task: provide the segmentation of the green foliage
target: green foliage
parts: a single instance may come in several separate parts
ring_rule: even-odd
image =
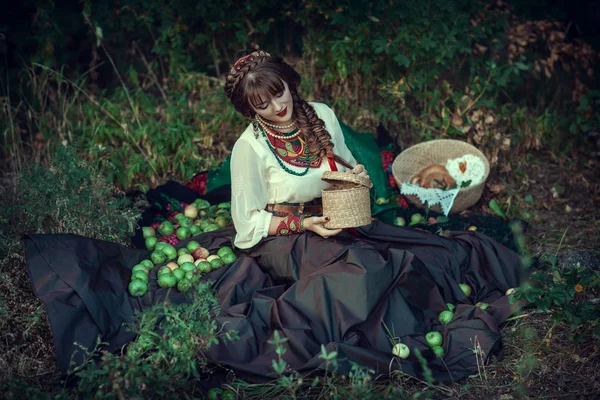
[[[59,147],[48,168],[38,164],[32,164],[25,168],[0,197],[0,259],[19,248],[19,237],[25,233],[70,233],[126,244],[135,229],[140,213],[128,198],[117,192],[111,184],[94,165],[87,162],[78,155],[72,147]]]
[[[600,339],[600,308],[594,302],[600,290],[600,271],[584,269],[577,265],[569,269],[562,269],[557,266],[555,257],[549,257],[553,266],[546,271],[538,271],[531,274],[531,282],[527,282],[513,294],[515,299],[525,299],[529,304],[538,308],[543,311],[552,311],[552,318],[557,323],[563,324],[571,330],[571,338],[576,341],[580,340],[586,332],[591,332],[595,338]]]
[[[207,368],[207,361],[201,354],[220,340],[237,340],[237,333],[233,331],[219,332],[214,318],[218,311],[218,302],[210,283],[201,282],[193,289],[193,303],[176,305],[167,303],[157,304],[139,314],[137,321],[132,329],[139,334],[137,339],[128,346],[124,354],[118,355],[100,350],[103,344],[99,343],[94,351],[87,354],[86,361],[81,365],[72,367],[68,376],[76,379],[76,384],[73,390],[63,392],[64,397],[73,396],[88,398],[125,398],[167,395],[171,398],[184,398],[182,394],[194,392],[195,381]]]

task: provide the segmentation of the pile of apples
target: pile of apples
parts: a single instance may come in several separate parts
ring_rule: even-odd
[[[201,199],[197,199],[185,207],[182,213],[177,213],[173,215],[167,220],[159,224],[155,230],[154,226],[142,227],[142,231],[145,241],[145,245],[148,250],[154,250],[158,242],[163,242],[172,245],[201,233],[213,231],[224,228],[232,224],[232,220],[230,212],[231,202],[226,202],[215,205],[211,205],[208,201]]]
[[[219,247],[216,254],[210,254],[209,250],[203,247],[197,242],[192,240],[184,247],[177,249],[168,243],[158,242],[154,248],[149,260],[143,260],[132,268],[131,280],[128,287],[131,296],[142,296],[147,292],[150,273],[157,265],[167,263],[157,270],[156,278],[160,287],[175,287],[182,292],[188,291],[203,275],[223,266],[235,262],[238,258],[230,246]]]

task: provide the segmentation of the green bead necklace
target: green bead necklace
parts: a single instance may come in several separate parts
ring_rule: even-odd
[[[259,125],[260,129],[264,138],[279,164],[283,170],[292,175],[299,176],[303,176],[307,174],[310,168],[309,148],[308,145],[305,145],[306,168],[303,172],[297,172],[287,168],[283,162],[277,154],[275,149],[268,139],[264,130],[260,123]],[[287,134],[291,136],[296,133],[297,129]]]

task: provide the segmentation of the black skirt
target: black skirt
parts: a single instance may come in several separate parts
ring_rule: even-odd
[[[392,356],[390,333],[411,349],[411,356],[391,366],[414,376],[421,376],[422,372],[414,352],[418,347],[426,359],[435,379],[442,382],[460,379],[477,371],[476,348],[487,358],[501,354],[500,325],[513,312],[504,291],[519,286],[522,268],[519,255],[485,235],[475,232],[453,231],[451,239],[424,231],[395,226],[375,221],[370,225],[326,239],[311,232],[283,237],[270,236],[249,250],[239,250],[240,256],[235,263],[213,271],[203,279],[212,279],[221,308],[216,322],[239,332],[239,340],[222,342],[211,347],[206,354],[210,360],[227,365],[247,380],[262,381],[276,376],[272,368],[272,360],[277,358],[274,346],[268,343],[277,329],[286,339],[284,359],[291,368],[303,374],[325,369],[325,361],[318,357],[322,345],[338,354],[338,373],[348,373],[353,362],[374,369],[376,374],[389,374]],[[45,303],[53,334],[60,368],[65,372],[76,349],[75,342],[93,350],[98,337],[108,344],[108,351],[117,351],[136,337],[123,324],[133,322],[134,310],[142,310],[164,298],[168,290],[157,286],[155,274],[151,277],[148,294],[138,298],[129,296],[127,289],[133,265],[149,256],[149,251],[128,248],[117,244],[71,235],[29,235],[24,238],[28,266],[36,295]],[[192,238],[213,252],[222,245],[230,245],[235,232],[230,227]],[[437,359],[427,345],[424,334],[434,330],[442,332],[445,356]],[[456,305],[454,319],[447,325],[439,324],[438,315],[448,303]],[[175,303],[190,301],[188,297],[171,290],[170,300]],[[467,282],[474,290],[467,299],[458,284]],[[477,301],[491,304],[485,311],[474,305]],[[79,363],[84,355],[76,353],[72,360]],[[185,246],[186,240],[175,247]]]

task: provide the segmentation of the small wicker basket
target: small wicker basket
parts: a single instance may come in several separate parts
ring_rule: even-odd
[[[322,190],[322,197],[323,215],[327,216],[331,219],[323,225],[328,229],[349,228],[363,226],[371,223],[371,213],[370,194],[369,189],[373,186],[370,179],[346,172],[325,171],[321,179],[331,184],[331,187]]]
[[[420,143],[405,150],[397,156],[392,165],[392,173],[399,187],[404,183],[410,182],[411,179],[426,167],[435,164],[445,165],[448,160],[458,158],[464,155],[469,154],[479,157],[485,163],[485,174],[481,183],[475,185],[460,189],[451,209],[450,213],[458,213],[474,205],[481,198],[485,183],[489,175],[490,169],[489,161],[482,152],[472,145],[463,141],[448,139],[439,139]],[[420,208],[425,208],[417,196],[410,195],[406,197],[408,201]],[[429,208],[436,212],[442,212],[439,204]]]

